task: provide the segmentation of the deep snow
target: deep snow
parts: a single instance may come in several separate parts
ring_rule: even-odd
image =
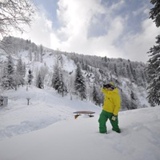
[[[46,89],[42,90],[32,87],[31,86],[27,92],[24,88],[20,88],[16,91],[9,91],[4,93],[9,97],[9,102],[8,106],[0,109],[0,160],[65,160],[63,159],[72,160],[95,160],[104,159],[115,160],[119,159],[124,160],[160,160],[160,107],[146,108],[129,111],[120,111],[119,116],[120,126],[122,130],[121,134],[116,133],[111,130],[111,126],[109,122],[107,122],[108,130],[108,134],[102,134],[98,133],[98,119],[101,108],[94,105],[87,101],[80,101],[74,97],[72,101],[68,96],[63,98],[52,89]],[[83,115],[74,120],[73,112],[79,110],[90,110],[95,112],[95,116],[91,118]],[[31,97],[30,105],[27,105],[27,97]]]

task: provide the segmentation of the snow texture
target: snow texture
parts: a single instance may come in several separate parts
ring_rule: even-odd
[[[63,159],[72,160],[93,160],[104,159],[115,160],[119,159],[124,160],[160,160],[160,107],[138,109],[129,111],[121,111],[119,114],[119,123],[122,133],[118,134],[113,131],[109,122],[107,124],[108,134],[100,134],[98,131],[98,120],[101,108],[94,105],[87,101],[81,101],[77,99],[70,100],[70,97],[65,97],[63,98],[52,89],[45,89],[43,90],[32,87],[27,91],[23,88],[21,88],[16,91],[7,91],[6,93],[9,98],[9,102],[7,107],[0,108],[0,160],[65,160]],[[80,110],[95,111],[95,117],[89,118],[88,116],[82,115],[75,119],[73,113],[73,112]],[[27,105],[26,97],[30,96],[30,105]]]

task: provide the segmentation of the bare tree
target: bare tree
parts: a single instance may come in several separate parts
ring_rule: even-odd
[[[24,31],[23,27],[21,25],[25,24],[30,25],[30,24],[34,11],[32,3],[31,4],[30,0],[1,0],[0,3],[0,35],[3,37],[9,35],[13,29],[22,32]]]

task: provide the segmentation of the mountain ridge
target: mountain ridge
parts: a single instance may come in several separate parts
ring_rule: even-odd
[[[147,84],[147,75],[145,71],[146,64],[142,62],[134,62],[120,58],[111,58],[94,56],[63,52],[58,50],[53,50],[31,42],[31,41],[13,37],[5,37],[0,43],[0,54],[1,58],[0,64],[4,70],[8,55],[12,55],[15,67],[17,64],[19,59],[21,59],[26,68],[25,77],[25,81],[27,78],[27,72],[31,69],[34,75],[34,80],[33,84],[34,86],[39,72],[43,78],[44,87],[52,85],[52,78],[55,71],[54,70],[55,66],[58,65],[58,68],[63,76],[63,80],[68,92],[71,96],[77,94],[74,88],[74,84],[77,66],[79,63],[83,75],[85,80],[87,100],[94,102],[92,93],[95,86],[97,92],[97,96],[99,99],[98,105],[101,105],[103,101],[103,97],[99,90],[103,84],[108,82],[113,81],[120,91],[122,99],[122,105],[123,109],[133,109],[145,107],[149,106],[146,98],[147,94],[146,90]],[[2,78],[3,72],[1,68],[1,76],[0,78],[2,83]]]

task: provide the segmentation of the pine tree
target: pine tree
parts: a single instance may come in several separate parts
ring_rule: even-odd
[[[41,72],[39,72],[36,79],[36,84],[37,88],[43,89],[44,88],[44,84],[43,79],[40,73]]]
[[[148,97],[149,103],[153,106],[155,106],[157,103],[159,106],[160,102],[160,36],[159,34],[156,38],[156,44],[158,45],[153,46],[148,53],[149,53],[151,57],[148,62],[147,72],[148,72],[149,81],[149,85],[147,89],[148,91]],[[150,18],[153,19],[156,24],[157,27],[160,27],[160,1],[158,0],[151,0],[151,2],[154,6],[150,11]]]
[[[150,11],[150,18],[154,20],[153,21],[157,24],[156,25],[158,28],[160,25],[160,0],[151,0],[151,2],[154,6]]]
[[[128,77],[126,78],[130,78],[131,81],[133,81],[133,79],[129,65],[127,64],[126,68]]]
[[[2,71],[1,84],[1,85],[3,89],[7,89],[8,87],[8,75],[7,70],[5,65]]]
[[[118,73],[116,64],[114,64],[114,72],[116,76],[117,77],[118,77]]]
[[[57,90],[60,95],[61,93],[63,97],[67,92],[67,88],[64,82],[63,75],[61,72],[63,72],[59,69],[58,64],[58,62],[54,69],[54,72],[52,80],[52,87],[56,90]]]
[[[60,74],[60,79],[58,89],[57,88],[58,93],[62,95],[62,98],[67,92],[67,88],[64,82],[63,75],[64,74]]]
[[[52,82],[51,86],[56,90],[58,90],[58,88],[60,84],[59,70],[58,65],[55,65],[54,70],[53,77],[52,78]]]
[[[130,108],[131,109],[136,109],[137,108],[136,103],[137,98],[136,97],[133,91],[131,91],[130,98],[130,103],[131,101]]]
[[[93,97],[93,101],[95,104],[96,105],[100,105],[102,102],[102,97],[100,97],[100,95],[96,88],[95,84],[93,87],[93,94],[92,92]]]
[[[15,75],[15,71],[12,57],[10,56],[8,56],[8,60],[5,69],[4,67],[4,71],[2,79],[2,87],[5,89],[12,89],[16,88]]]
[[[31,85],[32,83],[33,78],[32,71],[30,69],[28,72],[28,84]]]
[[[83,75],[82,76],[82,72],[79,63],[77,66],[76,72],[75,85],[74,83],[75,87],[75,90],[79,96],[80,96],[81,100],[86,99],[86,87]]]
[[[43,60],[43,46],[41,44],[39,49],[40,51],[40,61],[42,64]]]
[[[20,85],[24,85],[24,80],[25,72],[24,68],[25,68],[22,62],[22,61],[21,57],[18,61],[16,70],[16,74],[17,84]]]
[[[149,78],[148,95],[149,102],[150,102],[153,107],[156,104],[160,105],[160,35],[156,37],[157,41],[156,42],[157,45],[156,45],[150,49],[151,50],[147,53],[149,53],[151,57],[148,62],[148,65],[147,70]]]
[[[131,76],[132,77],[134,82],[136,82],[136,76],[134,70],[130,61],[129,60],[129,65]]]

